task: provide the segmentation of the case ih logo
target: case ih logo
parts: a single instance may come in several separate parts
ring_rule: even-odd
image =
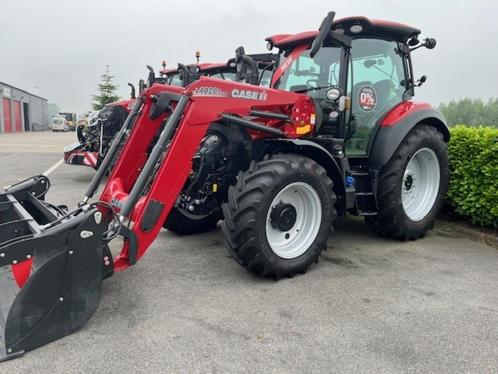
[[[268,96],[267,92],[262,92],[246,90],[233,89],[231,95],[233,98],[254,100],[265,101],[266,101]]]
[[[202,86],[204,87],[199,87],[194,90],[192,94],[192,96],[199,97],[228,97],[227,93],[216,87],[206,87]]]
[[[376,92],[374,88],[370,86],[365,86],[360,89],[360,90],[358,94],[358,104],[361,110],[368,112],[374,110],[377,104],[377,99]]]

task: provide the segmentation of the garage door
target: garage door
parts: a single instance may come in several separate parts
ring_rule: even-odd
[[[3,98],[3,106],[4,126],[4,132],[6,133],[10,133],[12,132],[11,111],[11,100],[6,98]]]
[[[14,105],[14,124],[15,132],[22,132],[22,120],[21,107],[22,109],[21,102],[19,101],[15,100],[13,101]]]

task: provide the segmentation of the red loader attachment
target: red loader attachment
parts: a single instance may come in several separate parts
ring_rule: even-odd
[[[296,104],[310,104],[309,99],[293,93],[284,93],[249,85],[206,78],[191,85],[181,94],[168,86],[156,84],[146,90],[138,100],[117,136],[90,185],[85,197],[76,210],[70,212],[43,201],[50,183],[46,177],[35,177],[8,188],[0,194],[0,360],[10,359],[76,331],[90,319],[99,304],[102,279],[133,264],[142,257],[161,229],[177,199],[192,169],[192,159],[211,123],[219,121],[231,126],[247,126],[248,130],[263,136],[282,136],[282,130],[266,126],[264,122],[281,121],[278,116],[261,113],[268,118],[258,124],[242,119],[257,107],[261,111],[291,108]],[[113,260],[107,242],[118,236],[124,237],[124,245],[119,255]],[[113,166],[99,202],[89,203],[112,164]],[[255,100],[241,99],[243,91]]]

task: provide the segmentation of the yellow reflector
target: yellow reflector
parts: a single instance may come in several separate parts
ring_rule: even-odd
[[[298,127],[296,129],[296,134],[299,135],[307,134],[311,132],[311,125],[307,124],[309,125]]]
[[[218,184],[214,183],[212,186],[212,192],[217,192],[218,190]]]

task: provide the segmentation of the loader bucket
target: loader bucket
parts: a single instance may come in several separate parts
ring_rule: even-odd
[[[44,202],[43,198],[49,186],[49,181],[41,175],[11,187],[0,193],[0,361],[8,360],[74,332],[88,321],[98,307],[101,293],[102,267],[103,235],[107,227],[101,212],[95,208],[78,211],[71,215],[64,214],[62,210]]]

